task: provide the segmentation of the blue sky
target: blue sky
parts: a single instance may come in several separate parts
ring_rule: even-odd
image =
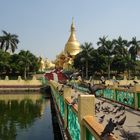
[[[18,51],[22,49],[29,50],[38,56],[42,56],[54,60],[57,54],[61,52],[64,48],[69,36],[70,32],[70,27],[73,16],[74,18],[76,29],[76,35],[78,40],[81,44],[85,42],[92,42],[94,47],[97,48],[96,43],[99,37],[106,35],[111,39],[116,38],[120,35],[124,38],[129,40],[133,37],[136,36],[139,41],[140,39],[140,0],[0,0],[0,30],[5,30],[8,32],[18,34],[20,42]]]

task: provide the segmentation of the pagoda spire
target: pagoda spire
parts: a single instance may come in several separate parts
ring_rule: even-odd
[[[72,32],[76,31],[75,30],[74,22],[74,18],[72,18],[71,31]]]
[[[77,41],[75,33],[75,27],[74,22],[74,18],[72,18],[71,31],[70,38],[69,36],[68,42]]]

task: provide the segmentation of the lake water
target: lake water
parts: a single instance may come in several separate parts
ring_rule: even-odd
[[[4,95],[0,94],[0,140],[53,140],[54,138],[51,113],[50,105],[50,101],[49,99],[45,99],[42,95],[38,93],[39,94],[8,94]]]

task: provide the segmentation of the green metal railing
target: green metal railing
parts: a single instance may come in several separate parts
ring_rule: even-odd
[[[60,96],[60,112],[63,118],[64,118],[64,101],[63,96]]]
[[[67,116],[68,120],[68,127],[69,133],[72,139],[73,140],[80,140],[80,126],[78,120],[78,118],[76,114],[72,109],[72,106],[71,106],[67,104],[68,108],[67,107],[68,111],[67,109],[68,113],[68,118]],[[59,92],[57,92],[52,86],[52,91],[54,99],[55,98],[58,108],[59,106],[60,112],[60,113],[63,119],[64,119],[64,101],[63,96],[61,96],[60,97]]]
[[[103,90],[103,96],[106,98],[113,100],[114,98],[114,90],[110,89],[107,89]]]
[[[96,96],[102,96],[103,94],[103,90],[97,90],[96,92]]]
[[[65,100],[64,100],[63,96],[60,95],[58,91],[57,87],[56,87],[52,85],[51,84],[52,94],[52,95],[55,100],[55,102],[60,112],[60,116],[61,115],[64,122],[67,122],[67,124],[65,124],[67,129],[68,129],[68,132],[72,140],[80,140],[80,134],[81,136],[80,132],[81,134],[80,130],[80,128],[81,130],[80,125],[78,121],[78,117],[77,114],[78,112],[74,109],[72,105],[68,104],[70,103],[68,102]],[[86,140],[96,140],[94,135],[93,135],[94,133],[88,129],[88,128],[85,124],[86,134]],[[65,113],[65,109],[67,109],[66,112],[67,112],[65,115],[64,111]],[[66,115],[68,116],[65,116]]]
[[[129,106],[134,107],[135,102],[134,99],[134,94],[136,93],[120,90],[106,89],[102,90],[100,90],[96,91],[96,95],[100,96],[103,95],[103,97],[108,98],[106,99],[114,100],[121,103],[125,104]],[[139,96],[138,94],[138,98],[140,98]],[[139,104],[139,101],[138,102]]]
[[[86,129],[86,140],[97,140],[95,138],[87,128]]]
[[[73,85],[73,87],[81,92],[89,92],[89,89],[85,87],[80,86],[79,84],[73,81],[69,82],[69,83],[72,87]]]
[[[68,106],[68,129],[71,136],[72,140],[80,140],[80,124],[79,126],[78,118],[75,112],[73,111],[71,106],[69,104]]]
[[[140,109],[140,93],[137,93],[138,99],[137,97],[138,101],[138,109]]]
[[[41,77],[40,79],[42,83],[42,85],[47,85],[48,84],[48,80],[44,77]]]
[[[130,106],[133,107],[134,107],[134,93],[132,93],[125,91],[120,91],[116,90],[116,99],[117,101]]]

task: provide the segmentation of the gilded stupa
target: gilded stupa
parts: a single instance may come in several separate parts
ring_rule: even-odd
[[[65,46],[64,51],[63,51],[58,55],[57,56],[55,62],[56,69],[57,68],[63,69],[67,70],[70,70],[72,68],[73,64],[73,60],[76,55],[81,51],[80,47],[80,43],[78,42],[76,38],[75,31],[74,21],[72,19],[71,29],[71,33],[69,38]]]
[[[80,48],[80,44],[77,40],[76,38],[75,31],[74,20],[72,20],[71,29],[71,33],[69,38],[65,46],[65,49],[64,50],[66,54],[72,56],[73,57],[78,54],[81,50]]]

